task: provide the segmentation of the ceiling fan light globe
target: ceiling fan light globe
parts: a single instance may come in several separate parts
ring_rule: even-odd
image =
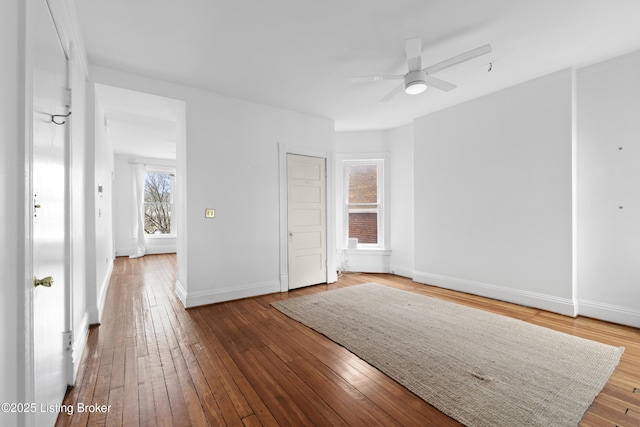
[[[425,91],[427,88],[426,82],[422,81],[415,81],[411,82],[407,82],[405,86],[405,90],[406,94],[412,95],[416,95],[421,93]]]
[[[425,72],[421,70],[417,70],[415,71],[411,71],[405,75],[404,79],[405,81],[405,90],[406,94],[413,95],[419,94],[423,92],[428,88],[426,82],[427,76]]]

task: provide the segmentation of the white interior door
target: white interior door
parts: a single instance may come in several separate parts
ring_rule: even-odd
[[[35,403],[39,409],[41,404],[58,404],[62,402],[67,387],[66,366],[66,347],[63,343],[67,305],[66,291],[67,279],[65,270],[67,229],[65,225],[67,212],[66,195],[66,151],[68,124],[56,125],[52,120],[52,115],[65,115],[69,109],[66,104],[67,74],[67,59],[63,50],[48,7],[45,0],[34,1],[33,20],[34,42],[33,69],[33,112],[32,193],[34,205],[32,216],[32,262],[34,278],[41,279],[51,277],[53,281],[33,288],[33,382]],[[53,426],[58,413],[37,410],[35,416],[35,426]],[[54,117],[60,123],[71,119],[62,117]]]
[[[326,261],[326,192],[325,159],[288,154],[287,158],[288,216],[288,276],[289,290],[315,284],[327,282]]]

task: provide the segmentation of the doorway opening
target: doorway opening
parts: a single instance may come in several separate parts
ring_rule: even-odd
[[[100,109],[98,113],[99,123],[104,125],[105,142],[113,150],[113,186],[112,190],[113,222],[112,241],[115,256],[139,257],[148,254],[177,253],[180,233],[181,208],[184,198],[181,179],[182,169],[179,164],[179,153],[184,144],[185,102],[164,97],[96,83],[96,99]]]

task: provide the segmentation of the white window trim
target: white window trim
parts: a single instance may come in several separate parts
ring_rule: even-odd
[[[342,224],[340,234],[337,238],[341,248],[350,251],[388,251],[390,225],[389,214],[389,179],[390,175],[389,170],[389,153],[357,153],[337,154],[338,165],[337,169],[338,175],[338,182],[342,183],[337,187],[338,215],[338,224]],[[345,171],[347,164],[369,164],[373,162],[379,163],[378,186],[379,211],[378,224],[378,244],[367,244],[359,243],[356,249],[348,249],[348,221],[346,197],[348,191],[347,184],[345,177]],[[363,212],[367,210],[363,208]]]
[[[348,211],[351,213],[375,213],[379,211],[381,209],[366,208],[368,209],[359,209],[353,208]],[[380,206],[381,206],[381,203],[376,203]]]
[[[171,194],[171,198],[170,202],[171,206],[171,228],[172,232],[168,234],[149,234],[145,233],[145,237],[148,239],[162,239],[175,238],[177,237],[176,207],[175,198],[176,182],[175,178],[176,170],[172,167],[165,167],[157,165],[147,165],[145,168],[145,173],[161,173],[170,175]]]

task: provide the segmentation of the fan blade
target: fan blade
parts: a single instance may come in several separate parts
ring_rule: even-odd
[[[428,86],[436,88],[447,92],[457,87],[456,85],[429,75],[427,75],[425,80]]]
[[[384,97],[380,100],[384,102],[391,100],[395,95],[396,95],[400,92],[401,92],[404,87],[404,83],[401,83],[401,84],[397,86],[390,92]]]
[[[409,71],[416,71],[421,69],[422,42],[421,38],[414,38],[405,40],[405,50],[408,63],[408,67]]]
[[[405,77],[401,75],[383,75],[381,76],[372,76],[352,77],[350,80],[355,83],[356,82],[373,82],[387,80],[393,80],[402,79]]]
[[[432,74],[443,70],[474,58],[492,52],[491,44],[485,45],[467,52],[456,56],[441,62],[425,68],[422,70],[427,72],[427,74]]]

